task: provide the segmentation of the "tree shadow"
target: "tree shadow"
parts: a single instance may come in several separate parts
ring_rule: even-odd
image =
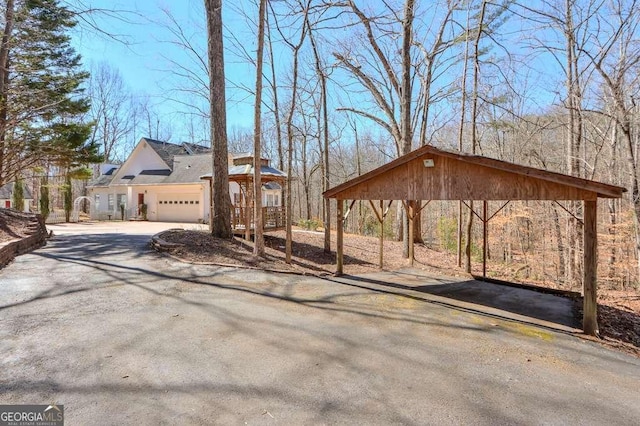
[[[460,280],[410,274],[412,278],[408,281],[403,275],[407,275],[406,271],[381,272],[377,274],[355,275],[348,275],[342,276],[340,281],[346,280],[437,296],[442,298],[490,308],[575,329],[580,327],[580,316],[578,316],[578,305],[577,300],[538,292],[531,290],[505,286],[473,280]],[[478,309],[471,309],[476,313],[499,317],[500,315],[483,312]],[[521,322],[541,326],[537,323],[532,323],[525,320]]]

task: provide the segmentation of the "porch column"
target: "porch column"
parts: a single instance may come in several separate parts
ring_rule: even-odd
[[[596,336],[599,334],[597,319],[597,198],[594,200],[584,200],[584,265],[583,288],[583,330],[585,334]]]
[[[337,267],[336,272],[337,275],[343,275],[343,220],[344,222],[343,213],[343,209],[344,201],[338,198],[337,203],[337,239],[336,244],[337,248],[336,255],[336,263]]]

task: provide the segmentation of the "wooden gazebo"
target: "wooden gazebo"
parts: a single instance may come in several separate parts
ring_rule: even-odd
[[[337,199],[337,274],[343,274],[343,240],[344,200],[379,200],[382,207],[383,200],[400,200],[404,203],[410,223],[409,230],[413,230],[413,218],[419,208],[413,200],[466,200],[483,201],[484,210],[483,221],[485,226],[484,243],[486,256],[486,243],[487,201],[545,200],[560,201],[582,201],[584,206],[584,265],[583,294],[584,306],[583,329],[586,334],[596,335],[598,331],[597,318],[596,283],[597,259],[597,198],[622,198],[624,188],[484,157],[442,150],[429,146],[424,146],[387,164],[326,191],[323,197]],[[410,259],[413,260],[413,238],[410,234]]]
[[[246,239],[250,239],[251,235],[255,232],[254,225],[254,213],[253,186],[254,176],[253,157],[248,154],[231,157],[228,172],[229,182],[238,184],[240,191],[236,199],[232,199],[231,223],[234,234],[239,235],[244,235]],[[285,226],[285,209],[281,202],[277,206],[262,206],[262,223],[264,232],[282,230]],[[269,160],[262,158],[261,163],[261,182],[263,189],[283,188],[286,182],[287,176],[283,171],[270,166]],[[211,173],[201,177],[201,179],[209,180],[209,189],[213,191]]]

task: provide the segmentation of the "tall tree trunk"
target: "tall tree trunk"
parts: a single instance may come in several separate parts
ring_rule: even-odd
[[[273,51],[273,46],[271,36],[271,32],[268,19],[269,15],[268,10],[265,15],[267,40],[269,45],[270,64],[271,74],[271,87],[273,95],[273,108],[276,132],[277,145],[278,165],[279,170],[284,170],[284,155],[280,117],[278,95],[274,56]]]
[[[573,176],[580,177],[580,163],[579,159],[582,142],[582,132],[581,93],[576,46],[575,31],[573,19],[573,7],[575,0],[565,0],[566,71],[567,75],[566,83],[567,97],[567,104],[569,120],[567,135],[567,173]],[[567,228],[568,242],[567,246],[566,267],[567,279],[571,286],[577,284],[582,281],[579,266],[581,261],[580,250],[576,249],[581,246],[581,234],[578,229],[578,221],[571,215],[568,220]],[[569,202],[569,210],[578,218],[581,214],[582,202]]]
[[[308,0],[304,6],[303,12],[304,18],[299,40],[295,45],[285,40],[293,50],[293,58],[291,102],[287,117],[287,142],[288,146],[287,159],[286,207],[286,231],[285,260],[290,265],[292,254],[292,188],[291,184],[292,178],[294,139],[294,124],[293,122],[297,99],[299,64],[299,52],[304,42],[307,32],[307,17],[309,10],[309,4],[310,0]]]
[[[466,114],[467,88],[467,74],[469,50],[470,16],[470,5],[467,14],[467,21],[465,33],[465,48],[462,77],[461,90],[461,113],[458,134],[458,149],[461,153],[463,150],[464,123]],[[458,267],[462,267],[462,240],[463,230],[462,226],[463,218],[463,204],[461,199],[458,203],[457,210],[458,217],[457,224],[457,263]]]
[[[609,199],[607,203],[609,214],[609,224],[608,231],[610,236],[611,236],[608,261],[608,277],[613,280],[615,269],[615,264],[617,260],[616,234],[617,216],[617,199]],[[611,135],[611,163],[608,169],[609,171],[609,182],[616,182],[616,174],[618,169],[617,158],[617,149],[618,129],[616,124],[614,123]]]
[[[262,96],[263,66],[265,20],[266,0],[260,0],[258,21],[258,42],[256,58],[256,93],[254,109],[254,156],[253,160],[254,170],[253,182],[254,200],[254,248],[253,253],[255,256],[264,257],[265,253],[263,230],[262,197],[261,161],[261,116]]]
[[[322,156],[321,166],[322,178],[322,191],[324,192],[330,188],[330,180],[329,175],[330,171],[329,158],[329,136],[328,123],[327,94],[327,77],[322,67],[321,61],[317,46],[309,23],[307,22],[309,29],[309,36],[313,52],[316,71],[320,83],[321,95],[322,121],[322,144],[320,149]],[[326,198],[323,205],[324,253],[330,253],[331,249],[330,244],[331,214],[331,200]]]
[[[205,0],[205,6],[208,34],[208,58],[210,77],[209,92],[210,100],[210,130],[212,141],[212,183],[213,187],[212,210],[210,220],[210,230],[213,235],[220,238],[229,238],[233,236],[231,226],[231,213],[228,172],[228,152],[226,128],[226,107],[225,84],[222,12],[221,0]]]
[[[412,66],[411,62],[412,28],[414,16],[415,0],[406,0],[404,10],[402,52],[402,69],[401,92],[401,120],[402,154],[405,155],[411,152],[412,144],[411,111],[412,96],[411,79],[411,72]],[[405,258],[409,258],[409,246],[408,217],[406,213],[403,217],[403,254]],[[407,207],[410,200],[406,200]]]
[[[478,27],[474,47],[474,77],[472,103],[472,153],[475,154],[477,145],[477,121],[478,111],[477,107],[478,101],[478,90],[480,70],[479,47],[480,40],[483,32],[484,18],[486,7],[486,1],[483,1],[478,22]],[[466,232],[466,245],[465,249],[466,257],[465,269],[467,273],[471,273],[471,247],[472,243],[473,211],[473,200],[471,200]]]
[[[0,186],[4,185],[7,178],[3,167],[4,163],[5,151],[7,149],[6,142],[6,137],[8,100],[9,66],[9,57],[11,37],[13,31],[14,19],[14,0],[7,0],[5,8],[5,25],[3,31],[0,49]]]

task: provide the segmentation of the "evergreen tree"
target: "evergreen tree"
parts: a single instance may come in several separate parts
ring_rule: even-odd
[[[17,179],[14,184],[12,194],[12,200],[13,208],[20,211],[24,210],[24,185],[22,179]]]
[[[101,160],[97,155],[98,147],[87,142],[92,124],[83,123],[82,118],[89,108],[89,102],[84,93],[83,85],[89,74],[81,69],[81,59],[71,46],[68,31],[76,25],[74,14],[57,0],[18,0],[5,2],[5,24],[0,55],[0,85],[0,184],[11,179],[21,171],[41,163],[51,163],[63,166],[69,166]]]
[[[50,205],[49,188],[48,177],[46,174],[41,178],[40,193],[40,199],[39,201],[40,213],[44,217],[45,222],[50,212]]]

